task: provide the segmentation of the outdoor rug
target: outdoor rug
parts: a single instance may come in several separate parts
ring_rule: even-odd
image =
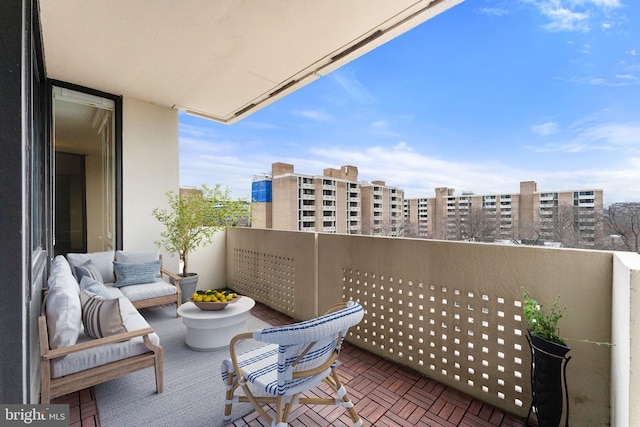
[[[147,368],[95,386],[96,397],[101,427],[145,427],[149,426],[194,427],[217,427],[226,425],[223,421],[225,394],[225,388],[220,372],[221,361],[229,357],[228,347],[210,352],[202,352],[189,349],[184,342],[186,330],[181,318],[175,317],[175,307],[146,309],[141,312],[160,337],[160,343],[164,350],[164,391],[160,394],[156,393],[154,368]],[[237,403],[233,405],[232,420],[237,419],[251,412],[252,408],[249,403]],[[247,330],[253,331],[270,325],[250,315]]]

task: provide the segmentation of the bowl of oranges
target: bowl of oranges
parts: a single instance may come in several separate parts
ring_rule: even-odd
[[[227,290],[198,290],[192,295],[191,300],[200,310],[222,310],[229,304],[236,303],[241,297],[235,292]]]

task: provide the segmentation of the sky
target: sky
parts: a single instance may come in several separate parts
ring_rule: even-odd
[[[179,113],[180,186],[222,185],[230,188],[234,197],[250,197],[252,177],[270,173],[272,162],[294,163],[296,173],[321,176],[324,169],[349,165],[358,166],[358,181],[383,180],[387,185],[403,189],[406,198],[435,197],[435,187],[454,187],[456,196],[466,190],[479,194],[518,194],[520,181],[536,181],[538,192],[602,188],[605,204],[640,200],[640,0],[467,0],[449,10],[231,126]]]

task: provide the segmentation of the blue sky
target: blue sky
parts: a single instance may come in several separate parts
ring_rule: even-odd
[[[468,0],[233,125],[225,125],[180,113],[180,185],[189,186],[221,184],[230,187],[235,197],[250,196],[252,176],[270,172],[272,162],[292,163],[300,174],[321,175],[323,169],[351,165],[358,166],[360,181],[380,180],[405,190],[405,198],[433,197],[435,188],[444,186],[479,194],[518,193],[520,181],[535,180],[539,191],[603,188],[605,203],[640,200],[640,0]]]

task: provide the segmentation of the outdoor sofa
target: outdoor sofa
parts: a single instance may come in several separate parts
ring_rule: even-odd
[[[82,254],[57,255],[52,263],[46,295],[39,318],[39,332],[41,356],[41,404],[47,404],[56,397],[110,380],[147,367],[154,367],[157,393],[163,392],[163,351],[157,335],[137,309],[175,303],[177,308],[181,303],[179,277],[163,269],[157,251],[141,252],[107,251]],[[175,279],[170,283],[162,279],[162,273]]]

